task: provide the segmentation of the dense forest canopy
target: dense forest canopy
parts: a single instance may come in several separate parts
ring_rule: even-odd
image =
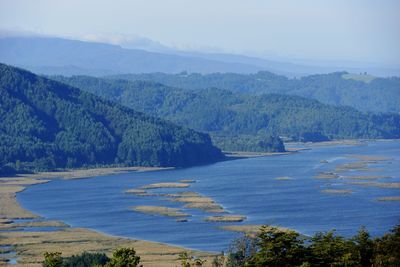
[[[210,133],[218,144],[227,146],[235,140],[246,140],[247,144],[256,143],[271,136],[281,136],[300,141],[322,141],[332,139],[359,138],[400,138],[400,115],[392,114],[366,114],[349,107],[340,107],[323,104],[317,101],[297,96],[271,94],[253,95],[245,94],[214,88],[199,90],[189,90],[166,86],[159,83],[152,82],[120,80],[79,76],[67,78],[58,76],[53,78],[117,102],[140,111],[160,117],[181,125],[187,125],[192,128]],[[237,146],[247,147],[242,144]]]
[[[295,95],[318,100],[323,103],[327,104],[353,107],[361,111],[380,112],[387,112],[400,113],[400,78],[396,77],[388,78],[378,78],[365,74],[360,74],[356,75],[343,72],[339,72],[328,74],[320,74],[307,76],[297,79],[290,79],[284,76],[277,75],[270,72],[263,71],[253,74],[224,73],[204,74],[193,73],[189,74],[185,72],[178,74],[152,73],[148,74],[131,74],[111,76],[116,79],[141,80],[152,81],[175,87],[194,90],[198,90],[214,87],[243,93],[254,94],[260,94],[271,93]]]
[[[155,118],[119,105],[75,88],[49,79],[37,76],[29,72],[6,65],[0,64],[0,167],[4,173],[13,169],[45,170],[60,167],[77,167],[88,165],[110,164],[152,166],[187,166],[214,162],[223,158],[221,151],[213,146],[208,135]]]

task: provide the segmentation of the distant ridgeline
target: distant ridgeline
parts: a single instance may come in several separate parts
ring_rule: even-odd
[[[150,74],[132,74],[112,76],[113,78],[118,79],[152,81],[175,87],[196,90],[207,88],[219,88],[249,94],[258,94],[273,93],[295,95],[318,100],[323,103],[327,104],[353,107],[361,111],[382,112],[391,112],[400,114],[400,77],[384,78],[379,78],[364,74],[349,74],[345,72],[339,72],[328,74],[311,75],[297,79],[291,79],[265,71],[253,74],[219,73],[202,75],[194,73],[190,74],[185,73],[177,74],[152,73]]]
[[[186,166],[209,163],[222,159],[223,155],[219,149],[213,146],[208,135],[158,119],[130,109],[59,82],[40,77],[26,71],[2,64],[0,64],[0,173],[29,170],[46,170],[55,168],[74,167],[89,165],[105,165],[109,164],[151,166]]]
[[[187,125],[194,129],[210,133],[215,144],[223,149],[230,150],[263,151],[278,151],[283,148],[282,142],[277,136],[282,136],[292,140],[309,141],[323,141],[331,139],[370,138],[400,138],[400,115],[392,114],[367,114],[350,107],[342,107],[323,104],[318,101],[297,96],[272,94],[256,95],[244,94],[215,88],[199,90],[190,90],[171,87],[153,82],[121,80],[80,76],[66,77],[54,76],[53,79],[66,83],[143,112],[160,117],[181,125]]]

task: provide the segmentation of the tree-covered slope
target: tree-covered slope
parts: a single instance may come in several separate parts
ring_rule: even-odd
[[[104,164],[111,164],[157,166],[185,166],[213,162],[223,157],[219,149],[213,146],[208,135],[204,134],[140,113],[61,83],[37,76],[29,72],[6,65],[0,64],[0,168],[8,164],[17,168],[24,166],[31,169],[46,169],[58,167],[76,167],[85,165]]]
[[[349,107],[339,107],[323,104],[315,100],[306,99],[298,96],[280,95],[276,94],[256,95],[241,94],[226,90],[216,89],[207,89],[198,91],[175,88],[152,82],[105,79],[75,76],[70,78],[58,77],[54,78],[81,88],[88,91],[144,112],[164,118],[181,125],[187,125],[195,129],[208,132],[220,143],[229,141],[220,139],[221,137],[238,136],[242,138],[276,135],[285,136],[297,140],[310,140],[317,141],[329,139],[360,138],[400,138],[400,116],[393,114],[366,114]]]
[[[170,86],[187,89],[198,90],[214,87],[243,93],[256,94],[274,93],[296,95],[317,100],[326,104],[345,106],[350,106],[362,111],[400,113],[400,78],[396,77],[388,78],[377,78],[366,75],[352,75],[344,72],[340,72],[328,74],[310,75],[299,79],[288,79],[287,77],[278,75],[268,72],[259,72],[254,74],[217,73],[204,75],[195,73],[191,74],[184,73],[178,74],[150,73],[152,74],[136,74],[118,75],[113,77],[118,79],[139,80],[144,80],[158,82]]]

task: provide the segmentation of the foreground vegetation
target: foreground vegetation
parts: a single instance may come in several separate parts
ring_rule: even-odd
[[[214,162],[223,158],[221,151],[212,145],[211,139],[208,135],[183,127],[140,113],[69,86],[38,76],[26,71],[6,65],[0,64],[0,175],[15,172],[50,170],[56,168],[72,168],[86,166],[103,166],[107,165],[128,166],[157,166],[180,167]]]
[[[216,267],[288,267],[297,266],[301,267],[316,266],[379,267],[400,267],[400,225],[397,225],[388,233],[380,237],[371,238],[368,232],[363,228],[354,236],[350,238],[345,238],[331,231],[324,233],[318,233],[309,238],[292,231],[281,231],[280,229],[268,226],[262,226],[257,236],[246,235],[233,241],[228,253],[215,256],[212,262],[208,263],[204,260],[190,256],[186,253],[182,253],[180,257],[182,267],[201,266],[206,265]],[[94,253],[86,253],[66,258],[62,258],[59,252],[45,254],[44,267],[95,266],[116,267],[140,265],[140,258],[132,248],[122,248],[115,251],[111,259],[104,254]]]

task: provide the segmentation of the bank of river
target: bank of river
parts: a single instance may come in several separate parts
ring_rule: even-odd
[[[303,234],[311,235],[318,231],[336,229],[338,233],[348,236],[355,234],[361,225],[365,225],[372,235],[381,235],[400,221],[400,202],[396,200],[400,193],[399,185],[400,179],[400,140],[387,142],[366,142],[356,145],[317,146],[297,153],[268,157],[260,157],[221,162],[212,165],[189,168],[151,172],[124,173],[111,176],[106,175],[84,180],[55,180],[45,184],[35,185],[18,194],[18,199],[25,208],[50,220],[59,220],[72,226],[92,229],[112,235],[161,242],[206,251],[226,251],[232,239],[240,235],[234,231],[228,231],[222,226],[239,225],[254,225],[269,224],[297,230]],[[207,210],[189,206],[181,201],[171,201],[167,196],[185,192],[194,192],[222,207],[223,213],[216,214]],[[172,216],[143,212],[131,207],[163,207],[176,209],[186,215],[184,220],[178,220]],[[178,183],[183,180],[195,181],[186,187],[152,188],[148,189],[147,185],[161,183]],[[206,220],[212,216],[223,216],[240,216],[241,219],[234,222]],[[125,194],[128,189],[146,190],[146,194]]]

